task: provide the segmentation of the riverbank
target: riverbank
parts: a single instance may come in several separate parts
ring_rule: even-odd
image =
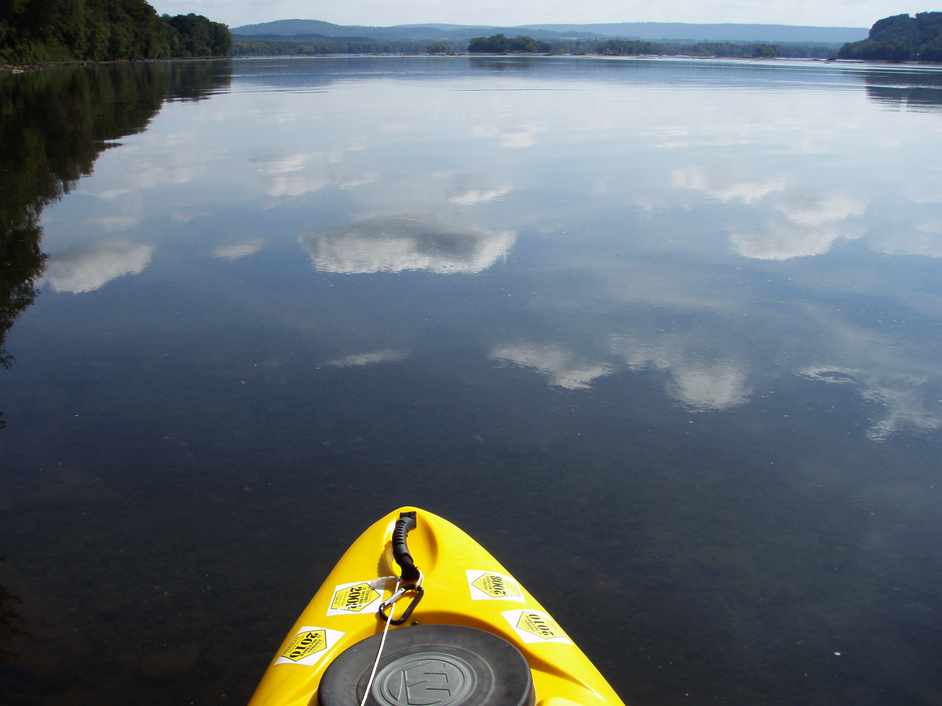
[[[221,56],[215,57],[184,57],[165,59],[145,59],[100,61],[78,60],[34,63],[30,64],[14,64],[0,63],[0,74],[22,74],[51,69],[107,65],[150,64],[185,62],[206,62],[226,60],[239,57]]]
[[[716,55],[712,56],[677,54],[616,55],[591,53],[579,54],[509,53],[496,54],[470,53],[429,54],[425,53],[392,53],[363,54],[338,53],[333,54],[239,55],[224,57],[198,57],[149,60],[145,59],[104,61],[64,61],[27,64],[0,64],[0,75],[17,75],[52,69],[121,64],[153,64],[183,62],[208,62],[226,60],[240,60],[244,61],[274,59],[327,59],[372,57],[377,58],[470,58],[493,59],[519,58],[550,59],[601,59],[616,60],[620,59],[651,60],[659,59],[670,60],[745,61],[799,61],[844,64],[862,64],[909,67],[941,68],[942,62],[917,62],[868,61],[830,58],[768,57],[759,58]]]

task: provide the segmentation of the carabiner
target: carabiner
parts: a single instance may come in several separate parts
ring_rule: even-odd
[[[411,585],[403,587],[380,605],[378,609],[378,615],[385,621],[389,621],[391,625],[399,626],[407,622],[422,599],[424,595],[424,588],[420,585]],[[385,611],[392,606],[402,598],[407,593],[413,593],[413,597],[409,604],[401,617],[391,620]]]

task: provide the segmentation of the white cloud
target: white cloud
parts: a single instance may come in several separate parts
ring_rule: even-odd
[[[477,126],[472,129],[472,135],[477,138],[496,139],[500,148],[516,150],[528,149],[536,144],[538,129],[533,126],[519,126],[511,128],[501,128],[490,125]]]
[[[852,220],[864,215],[868,206],[863,202],[843,194],[836,194],[825,197],[805,195],[797,191],[789,191],[787,182],[783,177],[750,182],[718,183],[701,168],[694,167],[675,170],[672,174],[673,187],[705,193],[724,203],[738,202],[749,205],[772,200],[774,211],[782,217],[750,231],[733,231],[729,238],[735,251],[741,256],[753,259],[781,261],[825,254],[840,240],[852,240],[862,237],[863,233]]]
[[[730,237],[730,241],[737,254],[747,258],[760,260],[783,261],[801,257],[808,257],[826,254],[830,251],[835,243],[841,240],[850,240],[860,237],[859,234],[834,230],[806,230],[783,224],[767,226],[766,230],[747,233],[733,233]]]
[[[377,351],[350,355],[330,361],[326,364],[332,367],[348,368],[359,367],[388,363],[400,362],[406,359],[409,354],[405,352],[387,349]]]
[[[113,200],[132,193],[132,189],[124,188],[115,188],[95,194],[98,198],[105,200]]]
[[[319,175],[293,174],[280,174],[273,177],[266,191],[268,195],[274,198],[286,198],[297,197],[323,190],[330,184],[329,180]]]
[[[866,204],[860,201],[844,195],[836,195],[824,198],[808,198],[804,199],[792,198],[777,206],[777,210],[791,223],[795,225],[810,228],[816,228],[843,221],[862,215],[866,212]]]
[[[120,241],[98,243],[91,247],[69,251],[56,255],[50,256],[44,281],[49,283],[54,291],[78,294],[96,291],[119,277],[139,274],[147,268],[153,256],[154,248],[150,245]]]
[[[506,149],[528,149],[536,144],[536,132],[531,128],[524,127],[510,130],[502,133],[499,138],[499,142],[500,146]]]
[[[87,223],[97,226],[106,231],[111,232],[130,229],[138,225],[141,221],[140,217],[124,215],[116,215],[112,216],[107,216],[90,219]]]
[[[274,198],[296,197],[322,190],[329,184],[329,180],[320,173],[313,174],[304,172],[316,154],[299,152],[281,157],[263,160],[255,160],[259,175],[268,182],[266,189],[267,194]]]
[[[192,182],[201,167],[184,164],[174,164],[170,165],[158,164],[144,164],[138,169],[129,170],[129,178],[135,191],[158,187],[164,185],[183,185]]]
[[[498,346],[491,353],[491,359],[507,362],[522,367],[534,369],[548,377],[550,385],[570,390],[581,390],[590,389],[594,381],[611,374],[612,368],[607,363],[582,361],[573,353],[555,345],[532,343],[517,343]]]
[[[314,155],[307,153],[296,153],[282,157],[263,160],[256,160],[259,173],[266,176],[274,176],[294,173],[302,171]]]
[[[264,246],[264,240],[259,239],[247,242],[220,246],[214,249],[213,256],[217,258],[231,261],[235,261],[258,253]]]
[[[749,233],[735,232],[730,236],[730,241],[738,255],[753,259],[783,261],[796,258],[827,254],[838,241],[859,239],[863,234],[859,226],[849,221],[866,213],[866,203],[843,195],[803,198],[793,193],[776,206],[776,211],[784,217],[782,221],[769,224],[764,229]]]
[[[751,391],[749,387],[746,373],[735,365],[725,362],[704,364],[686,364],[671,370],[673,379],[668,388],[669,394],[693,409],[700,410],[721,410],[738,406],[747,402]]]
[[[695,191],[707,194],[723,203],[736,202],[751,204],[762,200],[773,194],[785,191],[787,185],[784,179],[770,179],[761,181],[720,184],[714,183],[701,168],[692,167],[674,170],[672,174],[672,185],[676,188]]]
[[[509,253],[515,242],[516,234],[510,231],[488,231],[473,227],[461,228],[413,218],[400,217],[371,219],[328,234],[304,235],[300,240],[302,246],[308,253],[315,268],[320,271],[348,274],[425,270],[441,274],[468,273],[479,273],[489,268]]]
[[[749,402],[751,392],[747,370],[742,366],[730,360],[704,360],[702,356],[689,355],[683,342],[671,337],[654,343],[645,342],[631,335],[618,335],[611,338],[611,351],[622,358],[631,370],[639,371],[651,368],[665,372],[670,376],[665,389],[670,396],[694,411],[712,411],[729,409]]]
[[[925,377],[902,374],[875,374],[866,370],[840,367],[812,366],[801,370],[799,374],[807,379],[828,384],[853,386],[864,400],[877,404],[884,410],[884,415],[872,423],[867,433],[870,439],[877,442],[884,442],[897,432],[908,430],[920,432],[930,432],[942,429],[942,411],[937,404],[932,405],[921,391],[928,381]]]
[[[369,173],[358,177],[352,177],[338,180],[336,184],[337,187],[342,190],[348,190],[375,183],[379,180],[379,176],[374,173]]]
[[[512,193],[513,189],[509,186],[492,189],[471,189],[455,195],[449,198],[449,202],[456,205],[465,206],[473,206],[493,201],[504,197]]]
[[[355,188],[373,183],[378,180],[378,175],[372,172],[360,175],[346,176],[342,174],[343,169],[342,165],[348,152],[359,151],[360,147],[356,147],[335,151],[325,154],[320,153],[300,152],[280,157],[255,161],[259,175],[267,182],[266,192],[268,196],[275,198],[294,198],[317,192],[332,186],[345,190]]]

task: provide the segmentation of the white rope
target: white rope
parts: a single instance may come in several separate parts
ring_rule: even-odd
[[[360,706],[365,706],[370,694],[372,687],[384,649],[386,639],[389,628],[394,616],[395,608],[395,602],[389,608],[389,613],[385,624],[376,658],[368,681],[366,687]],[[402,580],[398,580],[393,591],[393,595],[397,594]]]

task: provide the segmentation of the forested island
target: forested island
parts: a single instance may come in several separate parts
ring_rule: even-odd
[[[839,53],[841,59],[942,62],[942,12],[923,12],[913,17],[907,14],[885,18],[877,22],[870,31],[869,38],[859,42],[846,44]]]
[[[227,56],[231,52],[232,40],[228,27],[199,15],[160,16],[146,0],[0,0],[0,62],[11,64],[30,64],[72,60],[97,61]]]
[[[473,38],[466,49],[472,54],[481,53],[502,54],[506,53],[620,56],[675,56],[753,58],[833,58],[837,47],[826,45],[792,43],[720,42],[647,41],[635,39],[584,39],[550,42],[540,41],[528,36],[508,37],[502,34],[486,37]]]
[[[471,53],[506,53],[510,52],[529,53],[549,53],[553,46],[546,42],[538,41],[528,36],[509,37],[500,33],[489,37],[477,37],[471,39],[467,49]]]

